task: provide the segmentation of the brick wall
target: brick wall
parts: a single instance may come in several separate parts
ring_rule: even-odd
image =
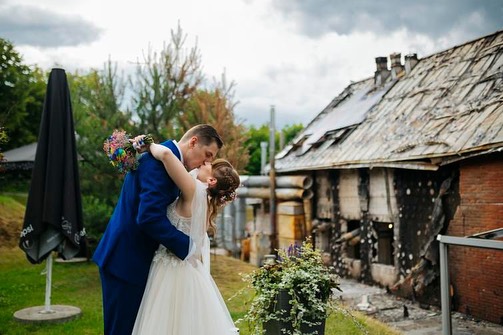
[[[454,291],[453,302],[454,308],[459,311],[491,322],[503,324],[503,251],[486,249],[451,246],[449,250],[449,270]],[[492,157],[478,159],[460,165],[459,190],[461,200],[453,219],[449,224],[447,234],[454,236],[466,236],[485,231],[503,227],[503,155],[499,154]]]

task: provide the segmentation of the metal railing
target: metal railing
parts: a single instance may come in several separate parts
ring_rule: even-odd
[[[438,235],[437,239],[440,243],[439,249],[440,253],[440,270],[441,292],[442,327],[442,335],[452,335],[451,305],[451,301],[449,285],[450,280],[449,276],[448,259],[448,246],[451,245],[490,249],[503,250],[503,241],[490,240],[484,239],[484,237],[489,238],[499,237],[503,232],[503,227],[492,231],[478,234],[468,237],[458,237],[443,235]]]

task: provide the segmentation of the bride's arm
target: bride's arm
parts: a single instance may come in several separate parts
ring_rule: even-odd
[[[152,143],[149,147],[150,152],[157,160],[161,160],[168,174],[182,192],[182,198],[187,199],[187,200],[192,199],[195,189],[195,183],[193,178],[186,170],[182,163],[175,155],[170,149],[160,144]]]

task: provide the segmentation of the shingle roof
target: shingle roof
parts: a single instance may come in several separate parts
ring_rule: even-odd
[[[418,64],[408,73],[394,80],[389,80],[384,87],[374,87],[374,77],[350,85],[319,114],[276,158],[275,167],[278,172],[320,169],[336,167],[342,168],[384,166],[423,169],[436,169],[440,165],[465,155],[503,148],[503,30],[419,60]]]

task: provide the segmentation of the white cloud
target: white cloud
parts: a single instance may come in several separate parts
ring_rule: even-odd
[[[70,1],[44,0],[42,6],[40,0],[0,0],[0,9],[10,6],[29,6],[58,16],[70,26],[82,21],[99,30],[100,34],[78,46],[60,46],[48,48],[15,44],[28,63],[35,63],[46,69],[56,64],[71,71],[76,69],[101,68],[109,57],[122,68],[132,68],[134,63],[150,45],[155,50],[160,50],[164,42],[170,41],[170,31],[179,25],[187,36],[186,47],[197,44],[202,56],[202,65],[208,79],[219,78],[225,69],[227,79],[236,82],[236,114],[248,124],[260,125],[269,121],[270,105],[276,105],[277,127],[300,122],[306,124],[352,81],[372,76],[375,69],[374,57],[400,52],[404,55],[413,51],[422,57],[464,41],[470,28],[476,26],[478,31],[494,26],[494,20],[482,20],[487,10],[476,11],[465,20],[457,20],[449,26],[443,23],[447,32],[435,37],[425,30],[420,18],[408,25],[392,25],[386,10],[379,11],[380,15],[367,15],[366,21],[361,20],[372,7],[367,1],[357,1],[361,14],[355,22],[351,22],[343,16],[324,21],[334,9],[331,1],[318,0],[312,3],[325,5],[291,9],[276,6],[279,2],[270,0],[252,1],[224,0],[212,1],[200,0],[170,1],[144,0],[140,2],[131,0],[74,0]],[[339,27],[343,22],[359,23],[358,29],[338,32],[334,27]],[[441,17],[443,9],[439,9],[434,17]],[[0,37],[5,35],[0,27]],[[343,10],[352,10],[346,6]]]

